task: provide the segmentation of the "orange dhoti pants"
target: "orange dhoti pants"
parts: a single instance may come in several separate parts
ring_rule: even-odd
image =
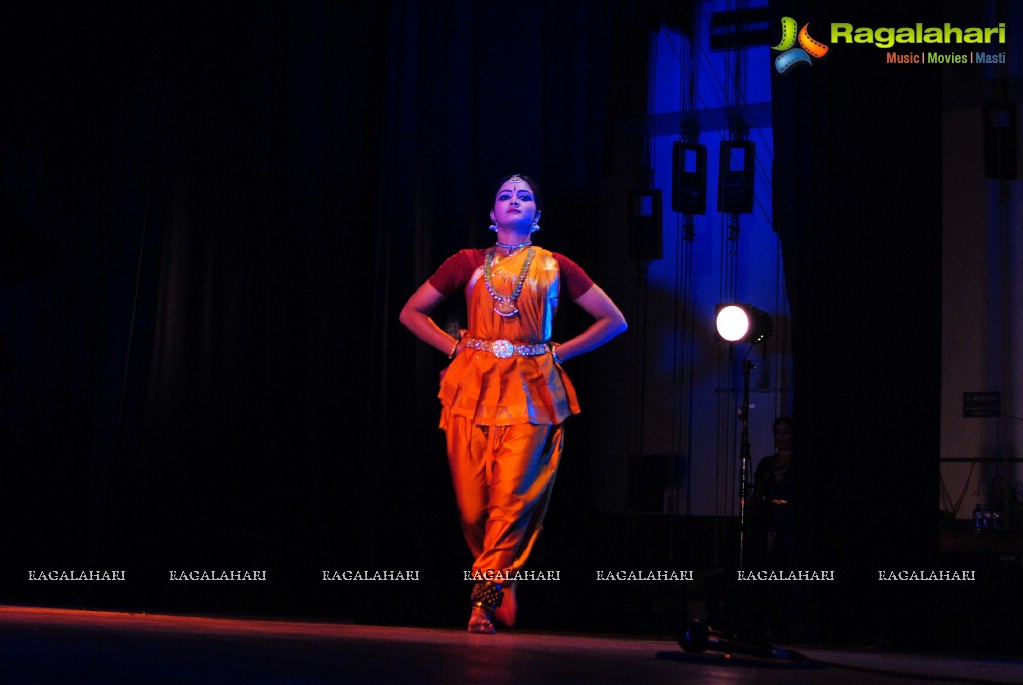
[[[551,425],[518,424],[503,426],[479,426],[467,417],[449,415],[445,423],[449,463],[465,539],[474,560],[473,572],[499,572],[512,575],[524,565],[541,530],[563,448],[563,424]]]

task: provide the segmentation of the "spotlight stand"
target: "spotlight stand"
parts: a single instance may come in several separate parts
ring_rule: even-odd
[[[745,570],[744,559],[747,503],[748,503],[751,466],[751,450],[749,438],[749,385],[750,373],[754,365],[749,360],[743,359],[743,391],[741,405],[738,412],[742,427],[741,434],[740,456],[739,529],[738,570]]]
[[[751,305],[732,304],[734,305],[719,305],[716,320],[716,326],[719,337],[728,342],[749,342],[750,348],[742,361],[743,366],[742,373],[743,378],[742,397],[738,413],[742,428],[741,433],[739,503],[739,536],[738,565],[740,570],[745,570],[745,537],[747,526],[747,507],[751,493],[752,460],[749,436],[750,378],[751,370],[755,367],[748,357],[753,345],[767,340],[773,331],[773,323],[769,315]],[[744,316],[738,321],[731,310],[741,310]]]

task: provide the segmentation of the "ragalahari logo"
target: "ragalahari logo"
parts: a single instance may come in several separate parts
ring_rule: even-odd
[[[821,59],[829,52],[829,46],[814,39],[809,35],[808,28],[809,24],[804,24],[802,28],[797,30],[798,24],[794,18],[786,16],[781,19],[782,29],[782,37],[780,43],[771,49],[782,52],[775,58],[775,68],[778,73],[784,73],[793,66],[801,62],[812,65],[814,59]]]

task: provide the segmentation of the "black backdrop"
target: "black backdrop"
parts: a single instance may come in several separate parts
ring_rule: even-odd
[[[5,66],[14,105],[5,109],[2,324],[3,517],[7,547],[1,590],[7,601],[165,609],[321,614],[389,621],[445,620],[438,606],[463,618],[463,584],[448,581],[454,599],[400,584],[324,590],[320,569],[430,569],[462,551],[437,425],[436,376],[443,362],[396,323],[399,307],[419,283],[454,249],[487,241],[487,195],[495,178],[511,169],[537,174],[562,217],[580,216],[601,197],[612,119],[637,121],[644,107],[648,22],[627,3],[408,2],[385,3],[40,3],[4,12]],[[166,580],[170,569],[268,568],[274,588],[179,589]],[[123,584],[31,584],[25,572],[58,568],[130,569]],[[563,219],[544,245],[577,245],[572,256],[600,271],[591,225]]]
[[[394,2],[390,3],[203,3],[39,4],[4,13],[5,79],[15,97],[4,116],[0,385],[4,453],[0,483],[6,548],[0,600],[171,609],[317,614],[397,622],[462,620],[460,583],[443,583],[427,592],[390,584],[327,596],[315,580],[320,568],[433,568],[461,550],[435,423],[437,355],[417,345],[395,320],[402,301],[447,253],[486,240],[484,197],[493,178],[514,168],[537,173],[566,216],[583,216],[602,196],[607,175],[635,172],[637,159],[611,152],[641,149],[619,125],[644,109],[649,20],[675,13],[670,3]],[[808,537],[822,566],[843,570],[928,560],[935,538],[940,266],[940,117],[938,77],[835,61],[776,81],[776,223],[783,241],[792,307],[801,449],[818,455],[810,491],[820,493]],[[858,635],[903,620],[873,586],[824,599],[823,622]],[[240,567],[270,568],[276,590],[180,591],[164,580],[169,569]],[[588,241],[590,225],[566,221],[544,239],[600,272],[623,254]],[[125,586],[34,585],[23,580],[27,569],[129,568]],[[782,2],[776,12],[813,19],[820,3]],[[899,301],[916,302],[909,338],[886,332],[904,323]],[[878,26],[900,12],[888,5]]]
[[[880,48],[834,44],[831,58],[811,69],[795,70],[772,82],[776,141],[774,224],[782,240],[787,286],[791,300],[798,452],[812,456],[806,463],[812,471],[802,498],[812,503],[802,521],[809,558],[847,579],[840,591],[821,590],[819,616],[825,634],[884,636],[904,644],[928,644],[942,633],[942,620],[970,622],[964,615],[953,616],[968,604],[976,611],[978,598],[963,588],[877,583],[877,571],[906,568],[943,568],[951,559],[939,559],[937,506],[940,423],[941,317],[942,69],[903,69],[887,64]],[[856,26],[985,25],[978,8],[956,5],[956,13],[938,3],[870,4],[841,0],[824,4],[798,1],[774,3],[775,10],[825,32],[830,22],[850,22]]]

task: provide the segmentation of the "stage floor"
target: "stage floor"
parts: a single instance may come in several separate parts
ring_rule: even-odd
[[[462,683],[564,685],[684,683],[691,685],[738,683],[778,684],[803,683],[855,684],[885,682],[972,683],[1023,683],[1023,661],[808,647],[785,645],[808,658],[803,662],[715,652],[688,654],[672,641],[591,635],[506,631],[494,636],[471,635],[461,630],[389,627],[314,622],[173,616],[23,607],[0,607],[0,684],[204,683],[257,685]]]

